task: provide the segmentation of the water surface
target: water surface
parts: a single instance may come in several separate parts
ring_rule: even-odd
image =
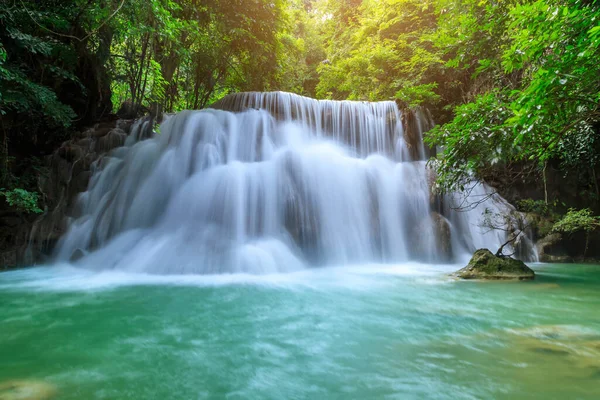
[[[278,275],[160,276],[85,272],[68,267],[36,268],[0,274],[0,383],[15,380],[41,381],[55,386],[60,399],[409,399],[600,399],[600,266],[537,266],[538,278],[535,282],[505,283],[456,282],[445,276],[458,266],[398,265],[331,268]]]

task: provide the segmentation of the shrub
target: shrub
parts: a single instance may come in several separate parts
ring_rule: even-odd
[[[517,201],[517,206],[518,210],[523,212],[530,213],[536,213],[547,217],[550,213],[550,208],[548,204],[541,200],[524,199]]]
[[[38,196],[39,196],[37,192],[30,192],[24,189],[17,188],[10,190],[0,189],[0,195],[4,196],[7,202],[10,206],[15,208],[20,211],[30,213],[42,213],[42,211],[38,205]]]

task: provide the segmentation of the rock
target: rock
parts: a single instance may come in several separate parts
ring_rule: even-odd
[[[80,139],[76,141],[76,143],[80,148],[84,149],[88,152],[89,152],[93,151],[94,143],[95,143],[93,139],[89,137],[85,137],[87,138]]]
[[[134,120],[115,120],[111,116],[89,128],[76,133],[51,154],[44,157],[44,172],[38,175],[38,186],[46,212],[33,218],[18,221],[11,216],[0,217],[0,270],[32,264],[43,260],[50,253],[65,229],[67,218],[75,214],[77,203],[77,196],[86,190],[94,170],[110,159],[110,154],[114,154],[125,142]],[[144,135],[152,136],[152,120],[146,118],[146,123],[140,125],[146,129],[138,135],[139,140]],[[4,400],[3,393],[0,393],[0,400]]]
[[[0,270],[15,268],[18,264],[18,258],[17,251],[15,250],[10,250],[0,254]],[[0,389],[0,394],[2,393]],[[1,396],[0,399],[2,399]]]
[[[8,215],[1,218],[0,219],[1,226],[8,227],[14,227],[19,225],[23,223],[23,219],[17,215]]]
[[[438,250],[438,254],[440,254],[442,258],[442,261],[450,261],[452,256],[451,230],[449,221],[445,217],[440,214],[436,212],[432,212],[431,215],[436,242],[436,246]]]
[[[442,198],[439,193],[437,193],[436,187],[437,173],[434,168],[427,168],[427,180],[429,195],[429,205],[432,210],[442,210]]]
[[[97,140],[96,146],[96,150],[100,153],[105,153],[115,148],[123,146],[127,137],[127,133],[118,128],[114,128],[105,135]]]
[[[100,138],[108,134],[113,128],[114,127],[106,126],[101,126],[103,127],[98,127],[98,128],[87,131],[89,135],[89,137],[95,139]]]
[[[79,248],[77,248],[72,254],[69,260],[71,262],[75,262],[79,260],[84,257],[85,257],[86,253],[85,251]]]
[[[571,354],[569,351],[561,348],[557,348],[553,346],[549,345],[545,345],[543,346],[539,346],[531,348],[530,350],[536,353],[547,355],[563,356],[567,356]]]
[[[83,149],[75,144],[69,143],[64,143],[58,151],[58,155],[69,162],[72,162],[79,159],[83,157],[84,153]]]
[[[411,233],[409,236],[409,243],[410,252],[417,257],[428,259],[433,262],[447,263],[452,261],[452,250],[451,229],[450,222],[443,216],[436,212],[431,212],[427,218],[416,221],[412,225]]]
[[[0,400],[45,400],[53,398],[58,390],[52,385],[46,382],[27,380],[10,380],[12,381],[0,382]]]
[[[74,196],[81,192],[86,191],[91,177],[91,171],[82,171],[71,181],[70,194]]]
[[[507,257],[498,257],[493,254],[487,249],[478,249],[475,253],[467,266],[454,274],[461,279],[505,280],[531,280],[535,278],[535,273],[521,261]]]
[[[116,128],[120,129],[127,133],[127,134],[131,133],[131,129],[135,121],[135,119],[120,119],[122,120],[118,120],[116,124]]]
[[[540,262],[557,263],[570,263],[574,260],[562,250],[562,236],[558,233],[551,233],[538,241],[536,244],[539,260]]]

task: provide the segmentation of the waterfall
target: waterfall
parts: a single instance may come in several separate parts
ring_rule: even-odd
[[[411,261],[442,263],[461,261],[479,246],[496,250],[505,240],[506,233],[480,229],[481,207],[501,212],[511,207],[497,195],[474,210],[458,213],[452,206],[452,195],[442,199],[432,193],[433,172],[427,166],[427,151],[422,142],[423,130],[432,123],[425,112],[418,112],[414,123],[403,126],[401,113],[394,102],[319,101],[287,93],[270,93],[244,93],[231,95],[206,110],[181,112],[166,119],[155,136],[145,140],[128,139],[125,146],[115,150],[98,163],[87,190],[78,199],[76,215],[57,247],[56,259],[66,261],[71,260],[86,268],[169,274],[258,273],[287,272],[315,266],[361,263],[399,263]]]

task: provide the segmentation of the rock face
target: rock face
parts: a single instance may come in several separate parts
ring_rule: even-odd
[[[502,280],[533,280],[535,276],[535,272],[525,265],[522,261],[506,257],[498,257],[493,254],[487,249],[478,249],[475,253],[469,263],[466,267],[456,272],[454,275],[462,279]]]
[[[136,129],[132,129],[134,121],[110,119],[99,123],[81,132],[74,134],[53,153],[45,158],[44,163],[47,173],[41,174],[38,179],[38,188],[46,209],[44,213],[36,219],[16,213],[0,212],[0,270],[26,265],[45,260],[66,228],[67,218],[72,216],[78,195],[86,190],[93,170],[112,150],[124,145],[129,133],[134,134],[135,141],[152,136],[152,123],[143,123],[149,119],[142,120]]]
[[[538,241],[536,244],[540,262],[557,263],[568,263],[573,262],[572,257],[568,256],[562,248],[562,236],[558,233],[551,233]]]
[[[442,257],[442,261],[447,262],[451,261],[452,255],[451,229],[449,221],[445,217],[440,214],[436,212],[432,212],[431,215],[433,223],[434,228],[434,232],[436,240],[436,245],[439,250]]]

